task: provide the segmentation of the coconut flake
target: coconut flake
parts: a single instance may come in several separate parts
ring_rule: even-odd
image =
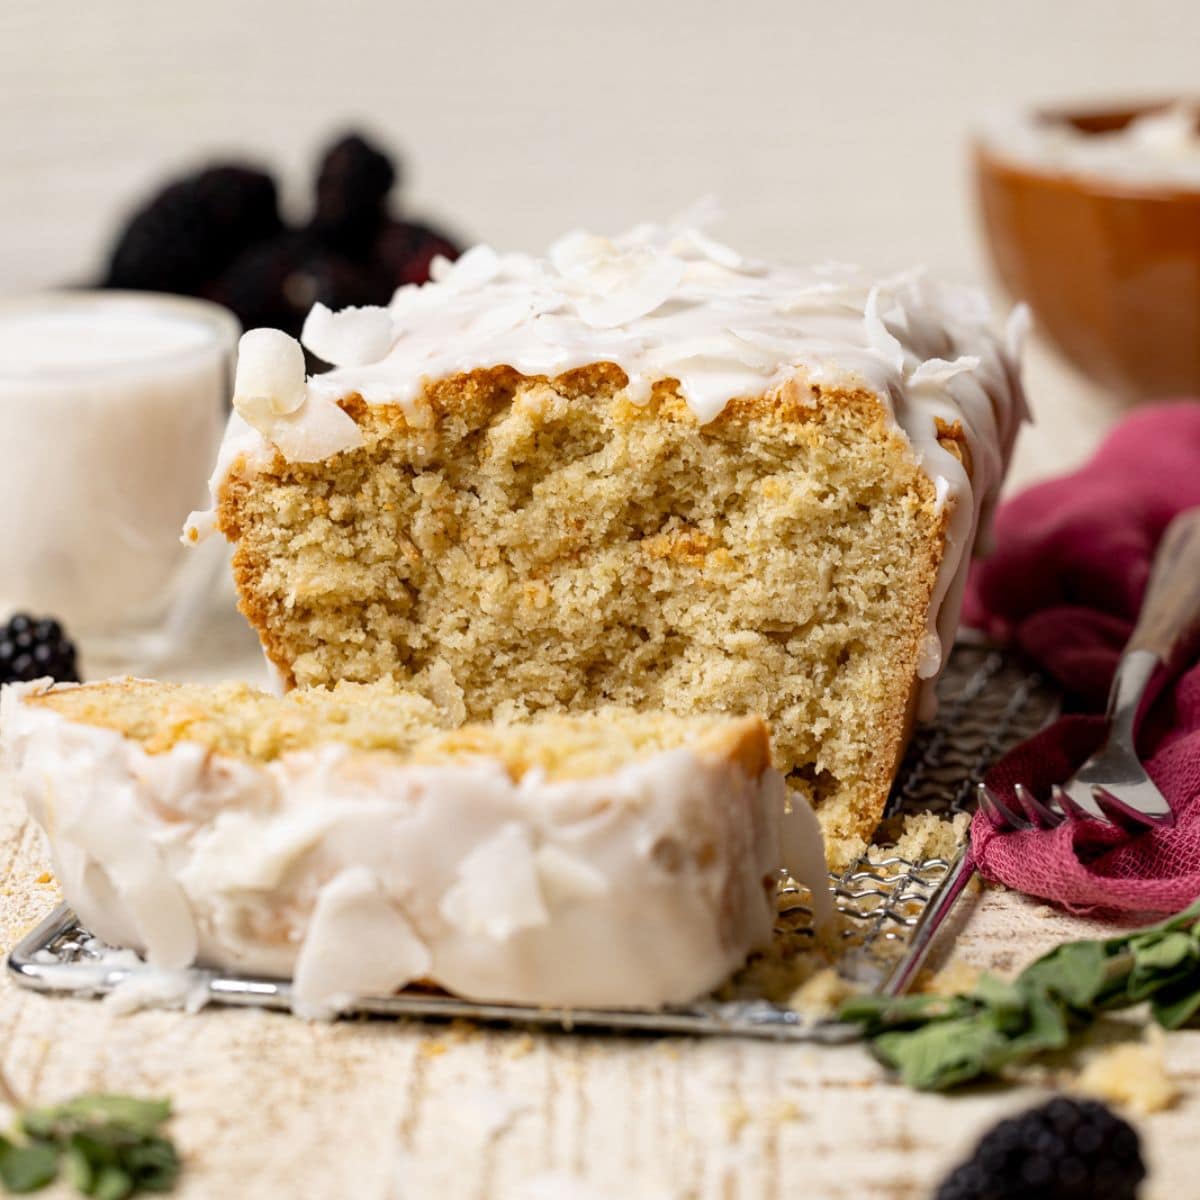
[[[104,999],[105,1008],[120,1015],[124,1015],[150,1008],[167,1009],[182,1009],[193,1014],[200,1011],[211,999],[207,976],[201,971],[190,969],[166,970],[148,966],[140,966],[117,983]]]
[[[362,432],[354,421],[330,398],[312,396],[301,410],[276,419],[259,432],[275,445],[288,462],[313,462],[325,460],[340,452],[357,448],[363,444]]]
[[[295,412],[304,404],[307,394],[304,353],[298,341],[278,329],[261,328],[247,331],[239,342],[233,401],[233,406],[246,421],[260,432],[278,416]]]
[[[735,272],[761,274],[765,269],[765,265],[747,258],[731,248],[709,237],[696,228],[682,230],[673,240],[667,248],[672,252],[684,257],[690,252],[697,254],[711,263],[727,270]]]
[[[507,822],[497,833],[474,849],[459,865],[456,882],[443,894],[439,907],[443,916],[450,924],[469,936],[484,936],[503,942],[521,930],[548,924],[549,916],[542,894],[529,833],[524,826],[516,822]]]
[[[501,269],[500,257],[493,248],[485,244],[479,244],[468,250],[450,265],[437,279],[453,291],[464,292],[481,288],[497,277]]]
[[[537,297],[529,297],[501,303],[482,312],[471,324],[469,331],[473,337],[489,338],[499,336],[512,330],[537,316],[543,310]]]
[[[347,307],[335,313],[319,301],[313,307],[305,321],[301,336],[302,344],[319,358],[335,366],[361,366],[380,361],[386,356],[394,340],[393,320],[389,309],[377,306]]]
[[[432,962],[429,951],[406,918],[384,892],[373,872],[365,866],[346,868],[320,889],[305,938],[297,960],[293,985],[293,1011],[308,1018],[329,1018],[364,996],[387,995],[429,972]],[[363,954],[363,945],[373,947],[374,953]]]
[[[576,309],[583,321],[593,328],[614,328],[651,314],[673,296],[684,276],[685,264],[673,256],[643,251],[624,254],[593,271],[585,278],[589,293],[577,299]]]
[[[909,386],[917,386],[923,384],[942,384],[960,374],[976,370],[980,364],[979,356],[964,355],[952,360],[947,360],[940,358],[932,358],[924,361],[909,375],[908,380]]]
[[[876,285],[870,289],[866,302],[863,317],[868,345],[898,373],[903,373],[905,362],[905,350],[898,338],[888,329],[879,311],[880,286]]]
[[[552,268],[567,279],[585,275],[602,263],[617,256],[617,249],[609,239],[581,231],[573,231],[557,239],[550,247],[547,256]]]
[[[609,880],[604,874],[582,859],[559,846],[548,843],[539,848],[535,855],[535,863],[544,898],[551,908],[574,901],[601,898],[611,890]]]

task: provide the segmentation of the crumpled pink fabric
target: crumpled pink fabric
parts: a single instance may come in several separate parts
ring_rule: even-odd
[[[1004,757],[988,774],[987,783],[1008,801],[1018,780],[1047,797],[1051,783],[1063,781],[1100,743],[1107,690],[1121,649],[1135,623],[1157,542],[1174,514],[1200,504],[1200,402],[1193,399],[1141,408],[1114,429],[1090,463],[1074,474],[1033,487],[1003,505],[996,515],[994,552],[972,569],[963,621],[1021,649],[1064,689],[1066,716]],[[972,821],[972,854],[983,876],[1078,911],[1176,912],[1200,895],[1200,662],[1166,690],[1144,722],[1138,748],[1150,775],[1176,811],[1176,826],[1133,833],[1096,820],[1070,821],[1053,830],[1005,831],[980,811]]]

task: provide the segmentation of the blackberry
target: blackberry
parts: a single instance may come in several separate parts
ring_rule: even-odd
[[[425,283],[429,278],[429,269],[434,257],[440,254],[454,261],[460,254],[458,246],[443,232],[427,225],[415,222],[389,221],[383,225],[372,256],[389,275],[395,286]]]
[[[311,229],[317,238],[333,249],[352,257],[362,257],[368,253],[386,216],[387,199],[397,179],[395,167],[388,156],[357,133],[352,133],[335,142],[322,156],[316,180],[316,204]]]
[[[0,683],[27,681],[48,677],[63,682],[79,682],[75,645],[69,640],[59,622],[50,618],[36,619],[24,613],[18,613],[0,628]]]
[[[217,165],[171,182],[131,217],[112,249],[104,286],[195,295],[220,274],[246,247],[275,235],[282,227],[273,178],[261,171],[238,165]]]
[[[316,241],[310,233],[286,233],[243,253],[205,294],[233,310],[246,328],[274,327],[298,337],[307,314],[314,303],[320,302],[331,308],[387,304],[394,289],[389,277],[375,265],[356,263]]]
[[[955,1169],[938,1188],[934,1200],[1136,1200],[1138,1185],[1146,1174],[1135,1129],[1099,1102],[1061,1097],[999,1123],[982,1138],[970,1159]]]

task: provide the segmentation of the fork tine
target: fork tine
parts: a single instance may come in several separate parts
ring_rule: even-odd
[[[1107,819],[1102,816],[1098,817],[1090,811],[1080,806],[1074,797],[1061,785],[1054,784],[1051,791],[1052,803],[1058,806],[1065,818],[1070,820],[1085,819]]]
[[[1100,785],[1092,785],[1092,795],[1096,802],[1116,824],[1130,824],[1145,828],[1151,828],[1164,824],[1162,819],[1139,810],[1126,803],[1118,794]]]
[[[995,820],[1006,828],[1013,830],[1025,830],[1034,828],[1033,824],[1021,814],[1013,810],[993,791],[981,782],[977,784],[976,791],[979,805]]]
[[[1066,816],[1055,811],[1037,798],[1033,791],[1021,783],[1016,783],[1015,788],[1016,798],[1034,826],[1041,828],[1048,828],[1060,825]]]

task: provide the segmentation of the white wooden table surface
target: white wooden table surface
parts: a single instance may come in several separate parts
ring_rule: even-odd
[[[766,1200],[772,1198],[919,1200],[995,1118],[1043,1097],[1036,1089],[980,1089],[950,1098],[913,1094],[891,1083],[863,1050],[725,1040],[637,1039],[374,1022],[311,1024],[281,1014],[213,1008],[194,1015],[155,1010],[119,1016],[100,1002],[49,998],[25,992],[6,979],[0,986],[0,1066],[23,1095],[46,1102],[86,1088],[172,1096],[177,1109],[172,1129],[187,1161],[180,1198],[289,1197],[298,1200],[561,1200],[656,1197],[678,1200]],[[1200,1031],[1169,1035],[1167,1058],[1182,1095],[1172,1110],[1138,1120],[1152,1169],[1148,1200],[1177,1200],[1194,1194],[1200,1151],[1194,1132],[1200,1113]],[[1013,895],[987,890],[976,902],[955,951],[971,963],[1009,970],[1061,939],[1096,929]],[[0,799],[0,940],[4,948],[57,901],[35,833],[6,796]]]

